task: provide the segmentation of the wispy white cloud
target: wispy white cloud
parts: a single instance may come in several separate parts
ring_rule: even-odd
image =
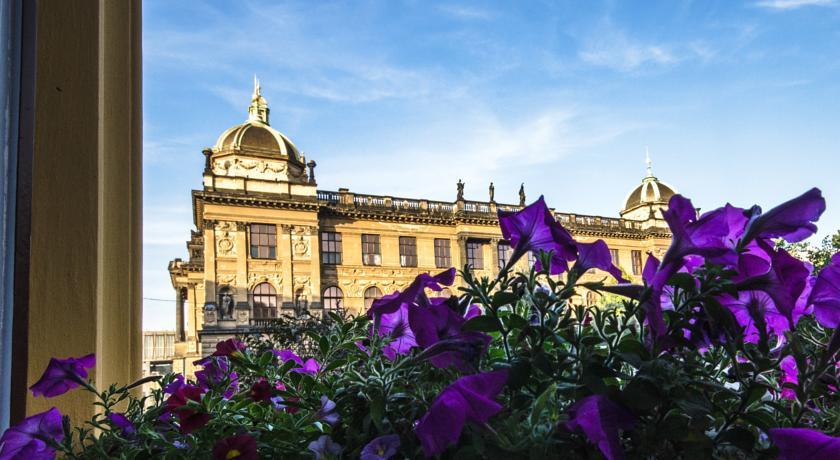
[[[466,20],[486,20],[491,19],[494,15],[489,11],[470,6],[456,5],[451,4],[447,5],[442,5],[438,7],[439,11],[450,17]]]
[[[525,114],[513,114],[487,109],[477,109],[466,102],[461,113],[441,113],[448,125],[421,131],[410,137],[401,137],[399,151],[355,151],[352,147],[339,157],[330,159],[330,168],[319,175],[319,183],[326,187],[349,186],[352,190],[363,193],[384,193],[400,196],[418,196],[449,200],[453,198],[447,185],[462,179],[469,184],[467,188],[467,199],[484,199],[485,184],[494,178],[496,182],[544,179],[546,171],[561,164],[564,158],[591,147],[605,144],[624,134],[642,127],[643,123],[613,119],[584,108],[547,103],[541,107],[533,107]],[[412,164],[408,177],[403,163],[392,161],[396,157],[405,159]],[[368,164],[376,164],[377,168],[368,168]],[[359,163],[360,156],[365,158],[365,163]],[[500,187],[500,200],[505,200]]]
[[[653,42],[640,40],[630,36],[622,30],[607,23],[582,39],[578,54],[578,58],[585,64],[621,72],[635,72],[645,70],[656,70],[669,67],[685,61],[698,59],[705,62],[715,58],[717,54],[716,50],[708,43],[703,41],[693,41],[686,43]]]
[[[816,6],[828,7],[829,6],[838,6],[840,3],[836,0],[763,0],[755,3],[755,6],[768,9],[779,10],[791,10],[798,9],[803,7]]]

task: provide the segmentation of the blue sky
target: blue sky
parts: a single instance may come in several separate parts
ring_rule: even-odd
[[[144,1],[144,298],[175,299],[166,268],[169,259],[186,256],[185,242],[192,227],[190,190],[200,186],[204,147],[213,145],[221,131],[245,119],[254,74],[258,75],[271,109],[271,123],[317,163],[316,176],[321,189],[346,187],[358,192],[454,200],[456,180],[465,180],[467,199],[486,199],[488,182],[495,181],[497,201],[515,202],[519,183],[524,182],[530,200],[543,193],[550,205],[562,211],[617,216],[625,196],[644,176],[644,148],[649,147],[655,174],[705,209],[731,203],[769,207],[817,185],[823,190],[829,206],[820,223],[820,238],[840,226],[840,0],[503,2],[491,3],[408,1],[354,2]],[[174,328],[174,301],[144,301],[145,329]]]

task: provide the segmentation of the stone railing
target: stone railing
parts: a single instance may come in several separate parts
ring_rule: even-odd
[[[337,192],[320,190],[316,192],[318,201],[330,205],[345,205],[360,208],[388,209],[409,212],[424,212],[446,214],[453,214],[460,210],[464,213],[484,216],[495,215],[497,211],[515,212],[523,208],[517,205],[475,201],[465,201],[447,202],[418,199],[350,193],[348,189],[341,189]],[[643,230],[643,222],[617,218],[554,212],[554,217],[565,226],[590,229],[633,230]]]

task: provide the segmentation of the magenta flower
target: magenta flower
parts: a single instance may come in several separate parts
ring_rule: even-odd
[[[395,434],[380,436],[370,441],[362,450],[360,456],[360,460],[388,460],[397,454],[400,444],[400,440],[399,436]]]
[[[542,195],[537,201],[517,212],[499,211],[498,216],[499,222],[504,238],[509,241],[513,248],[513,252],[506,266],[511,266],[526,253],[531,252],[537,254],[541,251],[552,252],[551,261],[549,272],[554,275],[565,272],[568,268],[568,262],[577,259],[577,247],[574,240],[567,230],[555,220],[550,210],[545,203]],[[540,270],[540,261],[537,261],[536,268]]]
[[[768,430],[769,436],[774,445],[778,448],[779,454],[777,458],[781,460],[798,460],[802,459],[815,460],[834,460],[840,458],[840,438],[830,436],[815,430],[804,428],[777,428]]]
[[[126,435],[131,435],[135,433],[136,429],[133,423],[126,417],[124,413],[114,412],[108,415],[108,419]]]
[[[825,200],[818,188],[813,188],[799,196],[777,206],[763,214],[758,206],[754,206],[750,211],[751,217],[742,240],[742,246],[749,241],[777,238],[782,238],[790,242],[799,242],[814,234],[817,229],[813,222],[817,221],[826,208]]]
[[[292,372],[301,373],[315,376],[321,369],[321,365],[313,358],[308,358],[304,363],[302,367],[294,368],[289,371]]]
[[[830,263],[821,270],[817,278],[810,296],[809,303],[813,305],[816,320],[824,327],[829,328],[837,328],[840,323],[840,252],[832,256]]]
[[[573,431],[580,429],[593,445],[597,445],[607,460],[614,460],[624,458],[619,435],[619,430],[632,430],[636,423],[636,417],[622,406],[603,395],[591,395],[579,400],[569,408],[570,420],[564,425],[568,430]]]
[[[451,268],[433,276],[428,273],[422,273],[416,277],[414,281],[402,292],[396,291],[373,301],[371,307],[367,313],[371,317],[376,314],[396,313],[401,306],[405,304],[410,305],[415,304],[420,296],[425,297],[424,289],[427,288],[437,292],[441,291],[446,286],[451,286],[455,278],[455,269]]]
[[[285,362],[291,360],[295,361],[299,366],[303,366],[303,360],[290,349],[279,350],[273,349],[272,352],[275,356],[279,358],[281,362]]]
[[[211,356],[219,356],[232,357],[243,352],[247,349],[247,345],[239,340],[234,338],[232,338],[216,343],[216,350]]]
[[[185,407],[188,400],[199,402],[204,391],[202,388],[191,385],[185,385],[172,395],[169,398],[166,403],[166,408],[167,412],[176,414],[180,423],[180,429],[182,433],[188,434],[208,423],[211,417],[208,413]]]
[[[55,451],[45,440],[63,441],[64,433],[61,413],[54,407],[49,410],[26,418],[17,425],[7,429],[0,438],[0,459],[25,459],[29,460],[54,459]]]
[[[790,383],[788,384],[798,385],[798,370],[795,358],[791,355],[787,355],[781,360],[780,365],[781,375],[780,384]],[[782,398],[790,400],[796,400],[796,392],[794,388],[783,386],[781,393]]]
[[[277,350],[272,350],[272,353],[276,356],[283,362],[291,360],[298,364],[300,367],[290,369],[290,372],[302,373],[311,375],[315,375],[320,371],[321,367],[319,363],[314,358],[310,358],[305,361],[289,349],[279,351]]]
[[[337,443],[335,443],[329,435],[322,435],[316,440],[309,443],[308,449],[313,452],[316,460],[320,460],[325,457],[330,457],[339,455],[342,451],[342,447]]]
[[[430,457],[442,453],[448,446],[457,442],[466,422],[483,424],[492,416],[501,410],[502,406],[493,399],[501,392],[507,381],[507,370],[499,370],[461,377],[442,391],[435,400],[427,412],[417,424],[415,430],[426,456]]]
[[[613,264],[609,248],[605,242],[599,239],[591,243],[577,243],[578,257],[577,261],[571,270],[579,276],[591,269],[599,269],[605,271],[614,277],[620,283],[624,283],[628,282],[622,275],[621,270]]]
[[[212,452],[213,456],[213,460],[229,460],[233,459],[244,460],[257,460],[260,458],[258,452],[256,440],[254,437],[248,434],[239,434],[219,440],[215,445]]]
[[[51,358],[47,367],[40,379],[34,384],[30,388],[34,396],[54,397],[62,394],[81,385],[85,385],[88,375],[87,369],[91,368],[95,366],[95,354],[90,354],[85,356],[77,358],[69,358],[63,359]]]

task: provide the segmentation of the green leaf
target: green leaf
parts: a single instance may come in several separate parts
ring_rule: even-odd
[[[501,291],[496,293],[493,297],[492,302],[492,307],[498,308],[507,305],[513,305],[517,302],[518,298],[514,293],[503,291]]]
[[[498,319],[490,315],[483,315],[472,318],[463,325],[462,330],[488,332],[495,332],[500,330]]]
[[[384,431],[383,428],[383,420],[385,409],[385,402],[384,398],[377,394],[373,396],[371,403],[370,410],[371,419],[374,424],[380,432]]]
[[[535,425],[539,420],[546,405],[557,390],[555,383],[551,383],[536,399],[533,405],[530,417],[530,421],[531,425]]]

